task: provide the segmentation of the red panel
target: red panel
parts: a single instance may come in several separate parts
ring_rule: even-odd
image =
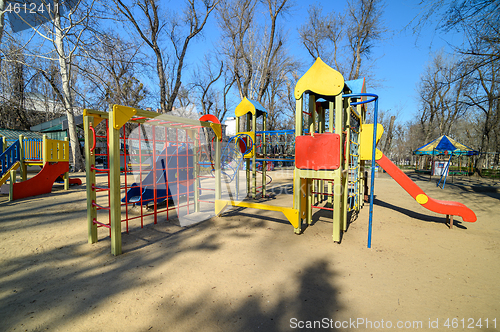
[[[334,170],[339,168],[340,164],[340,138],[339,134],[327,133],[317,134],[313,136],[300,136],[296,137],[295,148],[295,161],[296,167],[300,169],[321,170]]]
[[[14,184],[13,189],[13,200],[34,196],[43,194],[50,193],[53,185],[56,179],[61,175],[69,171],[69,162],[59,162],[53,163],[47,162],[44,166],[40,172],[30,179],[25,181]]]

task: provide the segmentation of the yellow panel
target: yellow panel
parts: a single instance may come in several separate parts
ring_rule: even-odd
[[[69,161],[69,142],[67,141],[54,140],[50,139],[45,139],[43,143],[47,146],[43,149],[45,155],[43,157],[44,162],[50,162]]]
[[[238,105],[235,110],[235,115],[236,117],[240,117],[245,114],[249,112],[251,112],[254,116],[255,114],[255,107],[245,96],[243,99]]]
[[[319,95],[330,96],[335,96],[341,93],[344,87],[344,79],[341,73],[328,66],[318,57],[315,62],[304,75],[300,78],[295,87],[295,98],[299,99],[305,91],[310,91]]]
[[[274,211],[282,212],[290,223],[295,227],[293,228],[298,228],[299,224],[298,215],[298,210],[292,208],[276,206],[258,203],[246,202],[238,202],[232,201],[216,200],[215,205],[215,209],[216,215],[219,215],[224,209],[227,205],[230,205],[240,207],[252,208],[256,209]]]
[[[360,152],[360,160],[371,160],[372,156],[373,136],[373,128],[374,128],[373,124],[362,124],[361,128],[360,139],[360,144],[359,148]],[[384,130],[382,124],[377,124],[377,144],[382,136]],[[379,160],[383,155],[380,150],[376,149],[376,160]]]
[[[244,155],[244,158],[252,158],[254,154],[255,150],[255,132],[238,132],[237,135],[242,134],[248,135],[251,137],[253,144],[252,148],[250,152]],[[238,143],[239,145],[239,141],[238,139]],[[238,147],[239,149],[239,146]]]
[[[137,112],[138,111],[134,108],[120,105],[113,105],[113,125],[114,129],[119,129],[133,117]]]
[[[210,126],[219,140],[223,139],[222,138],[222,131],[221,124],[214,123],[210,123]]]
[[[93,125],[94,129],[102,120],[104,120],[99,114],[91,113],[93,111],[91,110],[84,109],[83,114],[83,116],[90,116],[94,117]]]
[[[218,216],[224,211],[228,204],[228,201],[220,200],[216,200],[215,203],[215,212],[216,216]]]

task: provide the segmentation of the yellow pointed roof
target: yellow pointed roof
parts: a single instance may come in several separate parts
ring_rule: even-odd
[[[342,92],[344,85],[344,79],[341,73],[328,66],[318,57],[315,62],[304,75],[300,78],[295,87],[295,98],[299,99],[304,92],[308,91],[325,96],[335,96]]]
[[[238,105],[235,110],[235,117],[239,117],[249,112],[250,112],[254,115],[257,114],[256,116],[258,117],[267,112],[265,109],[259,102],[248,99],[245,96],[244,98]]]

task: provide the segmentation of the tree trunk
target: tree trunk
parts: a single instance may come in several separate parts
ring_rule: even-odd
[[[54,21],[56,33],[55,39],[54,41],[58,55],[63,92],[63,100],[68,122],[68,129],[74,168],[74,171],[82,171],[85,169],[81,152],[80,145],[77,134],[73,111],[73,105],[71,93],[71,85],[70,69],[71,63],[68,63],[65,52],[60,17],[58,12],[54,16]]]

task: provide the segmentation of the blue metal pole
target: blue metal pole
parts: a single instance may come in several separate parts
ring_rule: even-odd
[[[378,120],[378,98],[376,98],[374,106],[374,125],[373,136],[372,149],[371,172],[370,200],[369,217],[368,233],[367,248],[371,248],[372,227],[373,213],[374,188],[375,167],[376,149],[377,128]]]
[[[367,93],[361,93],[357,94],[347,94],[342,97],[347,98],[372,97],[373,98],[363,101],[351,103],[351,105],[355,105],[369,103],[374,101],[374,126],[373,135],[372,150],[371,173],[370,198],[369,217],[368,234],[367,247],[371,248],[372,227],[373,213],[374,187],[375,168],[376,148],[377,127],[378,121],[378,95]]]

